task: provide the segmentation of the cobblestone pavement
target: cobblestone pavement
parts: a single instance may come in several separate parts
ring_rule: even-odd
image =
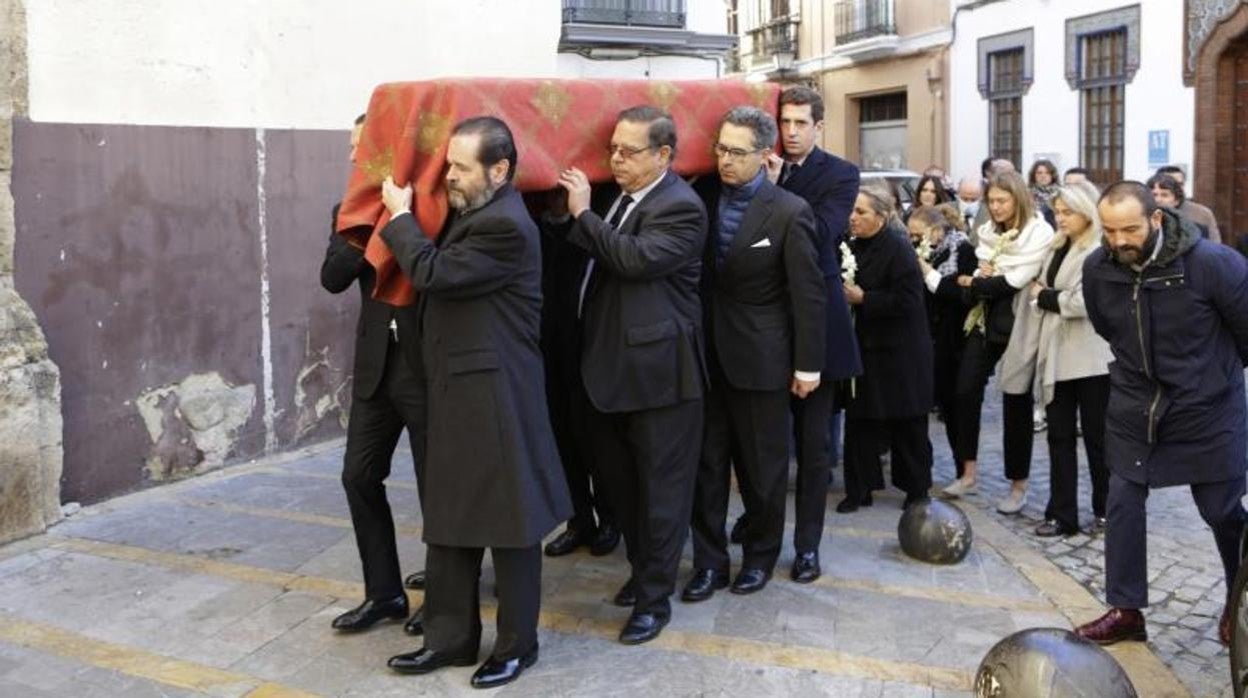
[[[1187,487],[1176,487],[1152,491],[1148,500],[1148,564],[1151,607],[1146,611],[1150,645],[1195,696],[1231,696],[1228,652],[1217,640],[1217,625],[1226,595],[1221,564],[1211,533],[1199,515]],[[1000,393],[995,384],[990,384],[985,402],[981,437],[979,494],[964,498],[1012,530],[1078,582],[1084,585],[1099,601],[1104,601],[1104,540],[1099,534],[1042,540],[1031,534],[1035,526],[1042,522],[1048,494],[1049,470],[1048,447],[1044,432],[1036,433],[1027,506],[1019,516],[1005,516],[995,513],[996,502],[1008,492],[1009,484],[1002,474]],[[942,424],[933,418],[930,433],[936,458],[933,478],[937,489],[954,479],[954,467]],[[1083,445],[1080,440],[1080,521],[1086,532],[1092,521],[1090,486]]]

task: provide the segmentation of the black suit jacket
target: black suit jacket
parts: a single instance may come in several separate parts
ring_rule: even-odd
[[[591,210],[581,213],[569,233],[569,242],[585,250],[595,261],[594,278],[582,306],[583,350],[581,365],[586,390],[593,405],[602,412],[625,412],[659,408],[702,397],[707,379],[700,340],[702,313],[699,291],[702,251],[706,240],[707,215],[699,198],[681,178],[669,171],[629,214],[617,233],[601,217],[615,197],[603,197],[598,212]]]
[[[421,297],[422,344],[429,389],[428,430],[424,471],[424,539],[427,543],[465,547],[525,547],[534,545],[572,514],[568,490],[552,433],[545,398],[543,365],[539,347],[541,296],[541,254],[539,233],[518,192],[508,183],[485,206],[455,219],[433,244],[424,234],[413,215],[403,214],[390,221],[380,234]]]
[[[391,319],[396,320],[403,356],[415,370],[419,368],[420,348],[416,306],[397,307],[372,298],[375,281],[375,271],[365,259],[363,251],[349,244],[344,237],[335,232],[339,206],[335,205],[331,214],[331,226],[327,251],[321,269],[321,283],[326,290],[334,294],[341,293],[358,281],[361,303],[360,315],[357,323],[353,375],[353,393],[356,398],[367,400],[375,394],[383,379],[390,332],[389,327]]]
[[[788,390],[795,370],[819,373],[824,368],[827,287],[819,266],[814,240],[814,215],[805,201],[765,180],[751,202],[722,264],[716,264],[717,212],[722,185],[717,176],[698,181],[711,221],[704,253],[710,346],[729,384],[744,390]]]
[[[844,297],[841,273],[840,244],[847,240],[848,219],[860,187],[860,175],[858,167],[817,147],[807,157],[804,163],[782,184],[783,188],[801,197],[811,206],[815,220],[814,237],[820,265],[827,285],[827,299],[826,308],[827,328],[825,360],[822,379],[828,381],[843,380],[862,373],[862,365],[848,305]]]

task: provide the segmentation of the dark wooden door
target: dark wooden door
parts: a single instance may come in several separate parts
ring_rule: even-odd
[[[1234,51],[1233,59],[1234,91],[1232,97],[1234,107],[1233,112],[1233,159],[1231,211],[1230,220],[1221,223],[1230,234],[1223,232],[1223,239],[1229,243],[1236,244],[1248,236],[1248,43],[1240,41],[1229,50]]]

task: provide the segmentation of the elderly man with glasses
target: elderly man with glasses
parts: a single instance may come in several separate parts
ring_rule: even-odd
[[[703,299],[708,308],[707,350],[711,381],[701,459],[696,482],[693,521],[694,573],[681,594],[685,601],[702,601],[729,584],[728,538],[725,531],[731,462],[736,462],[749,526],[745,529],[742,566],[731,586],[732,593],[747,594],[761,590],[770,579],[782,545],[789,455],[788,423],[790,393],[803,400],[818,388],[825,358],[826,288],[814,240],[815,220],[810,206],[800,197],[775,185],[768,179],[765,165],[778,136],[774,117],[755,107],[736,107],[723,116],[717,131],[718,177],[698,182],[712,220],[704,258]]]

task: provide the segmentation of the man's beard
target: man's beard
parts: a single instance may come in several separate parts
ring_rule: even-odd
[[[1153,228],[1141,247],[1133,245],[1125,245],[1115,248],[1110,246],[1109,250],[1117,264],[1129,266],[1142,266],[1147,262],[1152,250],[1156,247],[1160,230]]]
[[[449,203],[462,215],[476,210],[488,204],[499,188],[487,182],[483,189],[476,196],[470,197],[466,196],[461,190],[453,189],[448,194]]]

